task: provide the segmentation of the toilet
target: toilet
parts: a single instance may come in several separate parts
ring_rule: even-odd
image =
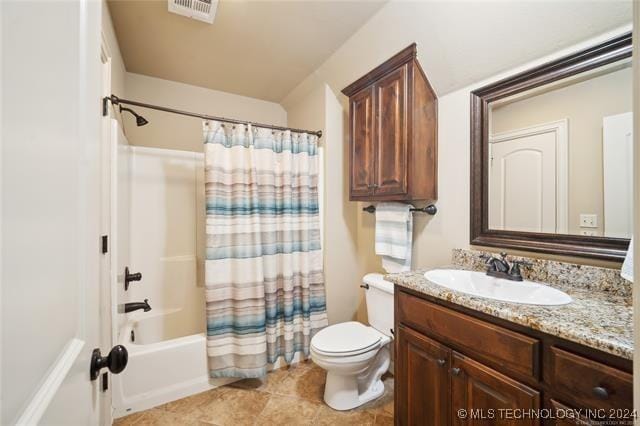
[[[325,328],[314,335],[311,341],[311,358],[319,366],[327,371],[327,375],[323,400],[332,408],[338,410],[349,410],[381,396],[384,392],[384,385],[380,377],[390,368],[390,350],[389,345],[391,341],[394,315],[393,294],[393,284],[384,280],[382,274],[370,273],[363,278],[363,286],[366,290],[366,300],[369,326],[353,321],[336,324]]]

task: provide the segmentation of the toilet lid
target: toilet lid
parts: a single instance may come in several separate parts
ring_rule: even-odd
[[[311,344],[316,351],[331,355],[340,356],[353,355],[373,349],[378,345],[383,337],[381,333],[371,327],[366,326],[358,322],[353,321],[332,325],[327,327],[315,334],[312,339]]]

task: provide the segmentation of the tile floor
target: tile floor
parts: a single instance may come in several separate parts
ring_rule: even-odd
[[[389,375],[384,376],[385,394],[380,398],[356,409],[344,412],[336,411],[326,406],[322,401],[326,372],[309,360],[292,367],[280,369],[270,373],[265,379],[245,379],[231,384],[118,419],[113,423],[118,426],[169,425],[215,425],[219,426],[262,425],[393,425],[393,376]]]

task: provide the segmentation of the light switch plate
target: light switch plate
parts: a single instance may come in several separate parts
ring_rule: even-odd
[[[595,214],[580,214],[580,227],[583,228],[596,228],[598,227],[597,222],[597,215]]]

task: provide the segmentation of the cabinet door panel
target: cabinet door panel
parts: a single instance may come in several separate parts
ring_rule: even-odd
[[[441,426],[449,423],[450,383],[448,372],[450,361],[450,349],[408,328],[400,326],[398,333],[398,350],[396,388],[396,408],[397,424],[404,425],[428,425]]]
[[[394,195],[407,193],[407,184],[408,164],[407,160],[408,150],[407,105],[407,72],[408,66],[404,65],[383,78],[375,84],[376,118],[376,133],[375,137],[377,153],[376,176],[376,195]]]
[[[350,197],[359,197],[371,195],[373,190],[373,184],[375,179],[374,172],[374,158],[375,154],[374,143],[374,131],[373,86],[361,91],[350,98],[350,144],[351,165],[350,170]]]
[[[456,352],[453,352],[451,373],[452,407],[451,415],[453,425],[482,425],[486,424],[499,425],[538,425],[540,421],[533,419],[510,419],[499,410],[513,409],[536,410],[540,408],[540,397],[538,392],[498,372]],[[459,416],[459,410],[463,410],[467,416]]]

